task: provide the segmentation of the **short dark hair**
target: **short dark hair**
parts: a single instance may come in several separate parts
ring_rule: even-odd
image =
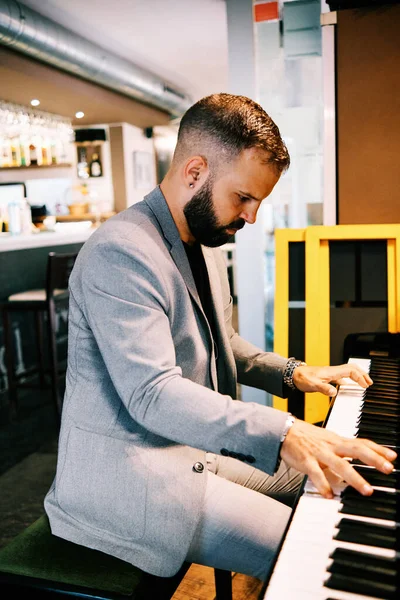
[[[290,166],[290,157],[286,146],[280,134],[279,128],[259,104],[247,97],[225,93],[219,93],[204,97],[189,108],[182,117],[180,122],[176,152],[177,157],[187,153],[191,145],[203,137],[223,151],[225,156],[236,156],[245,149],[258,148],[267,152],[269,156],[265,162],[274,165],[280,174]]]

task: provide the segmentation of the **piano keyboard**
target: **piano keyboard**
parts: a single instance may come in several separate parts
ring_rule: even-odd
[[[348,485],[332,486],[335,494],[334,499],[325,499],[319,494],[310,481],[306,480],[304,490],[295,509],[274,568],[262,600],[347,600],[400,599],[400,471],[397,466],[397,458],[393,474],[386,475],[357,461],[351,462],[374,488],[372,497],[364,497]],[[326,428],[346,437],[364,437],[393,448],[398,452],[400,431],[398,420],[400,416],[400,362],[395,359],[375,357],[370,359],[350,358],[349,362],[356,363],[369,373],[374,383],[366,391],[349,379],[340,386],[326,422]]]

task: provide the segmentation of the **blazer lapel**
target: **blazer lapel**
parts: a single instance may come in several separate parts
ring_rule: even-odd
[[[211,377],[214,389],[218,389],[215,351],[211,329],[209,325],[200,300],[190,265],[182,242],[179,233],[168,206],[159,186],[150,193],[144,199],[154,214],[162,230],[163,234],[169,245],[169,249],[171,256],[180,272],[186,285],[193,302],[202,315],[206,328],[207,328],[212,351],[211,370]]]
[[[220,279],[217,267],[215,261],[212,249],[204,246],[202,246],[203,255],[206,263],[209,279],[213,306],[219,334],[222,333],[221,329],[225,330],[225,327],[221,328],[221,322],[223,325],[225,320],[221,286],[220,283]]]
[[[233,397],[236,397],[236,381],[232,374],[236,372],[235,363],[229,339],[226,330],[224,305],[223,304],[223,297],[220,278],[214,255],[214,250],[210,248],[202,246],[203,253],[205,260],[209,276],[210,286],[218,338],[219,355],[223,355],[223,360],[219,361],[218,366],[222,365],[226,367],[228,363],[232,373],[226,372],[226,368],[222,370],[218,369],[219,381],[222,385],[222,376],[224,379],[223,383],[227,393]]]
[[[186,253],[177,228],[163,194],[158,186],[150,193],[144,199],[154,214],[162,230],[163,234],[169,245],[169,251],[177,267],[181,273],[185,283],[192,298],[197,306],[204,314],[190,266]]]

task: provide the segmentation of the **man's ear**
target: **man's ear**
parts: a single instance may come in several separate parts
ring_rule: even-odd
[[[185,186],[189,187],[193,189],[197,186],[202,185],[207,177],[209,172],[209,169],[207,160],[204,156],[200,155],[195,156],[191,157],[187,160],[185,165],[183,174],[185,182]]]

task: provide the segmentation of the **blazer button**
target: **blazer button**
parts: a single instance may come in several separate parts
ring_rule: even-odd
[[[238,458],[238,454],[236,452],[232,451],[229,453],[230,457],[231,457],[235,459]]]
[[[197,472],[198,473],[202,473],[204,470],[204,465],[200,462],[196,462],[193,466],[193,471]]]
[[[246,458],[247,462],[252,463],[256,462],[256,461],[255,457],[251,455],[247,455]]]
[[[225,456],[229,456],[230,453],[229,452],[226,448],[222,448],[220,451],[221,455]]]
[[[244,454],[240,453],[239,454],[238,452],[237,457],[240,461],[246,461],[246,456]]]

